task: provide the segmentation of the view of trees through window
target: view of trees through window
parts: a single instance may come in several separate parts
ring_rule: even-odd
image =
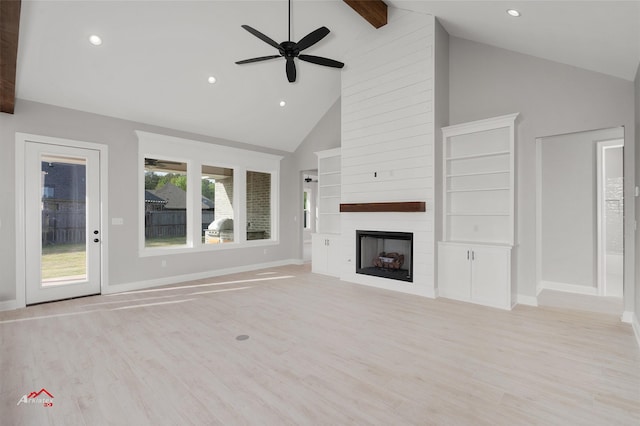
[[[145,190],[144,194],[145,212],[145,247],[155,247],[185,245],[187,241],[187,164],[182,162],[149,158],[145,158]]]
[[[271,219],[271,189],[272,177],[270,173],[246,171],[246,226],[236,226],[237,214],[234,203],[234,169],[211,165],[202,165],[200,194],[201,223],[191,229],[200,233],[201,244],[218,244],[238,241],[237,232],[246,232],[246,240],[263,240],[272,238]],[[187,198],[187,163],[157,158],[145,158],[144,178],[145,182],[144,201],[145,209],[145,247],[151,248],[156,247],[185,246],[187,242],[187,222],[192,216],[188,211],[190,203]]]

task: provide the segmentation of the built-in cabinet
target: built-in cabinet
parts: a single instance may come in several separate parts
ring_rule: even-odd
[[[317,233],[312,235],[312,271],[316,273],[339,276],[340,245],[339,245],[341,229],[340,214],[341,188],[341,153],[339,148],[314,153],[318,156],[318,170]]]
[[[468,301],[504,309],[510,309],[512,305],[511,292],[511,246],[477,245],[458,243],[440,242],[439,247],[439,292],[440,296],[453,299]]]
[[[512,289],[511,268],[511,251],[514,241],[514,201],[515,127],[517,113],[488,119],[455,125],[443,128],[443,241],[439,243],[438,262],[438,291],[441,296],[509,309],[513,304],[515,293]]]
[[[312,235],[312,272],[339,277],[340,275],[340,234],[322,234],[316,233]]]

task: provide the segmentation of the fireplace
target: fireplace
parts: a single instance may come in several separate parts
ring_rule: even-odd
[[[413,233],[356,230],[356,273],[392,279],[409,282],[413,282]]]

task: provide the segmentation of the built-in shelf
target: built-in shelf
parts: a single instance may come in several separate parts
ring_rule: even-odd
[[[472,173],[463,173],[449,174],[445,177],[450,178],[460,177],[477,176],[489,175],[500,174],[507,174],[511,172],[508,170],[497,170],[495,171],[474,172]]]
[[[379,203],[356,203],[340,204],[340,212],[426,212],[426,202],[381,202]]]
[[[508,151],[496,151],[492,152],[480,153],[468,155],[455,156],[447,157],[446,160],[449,161],[468,159],[473,159],[478,158],[495,156],[504,155],[508,155],[512,152]]]
[[[513,242],[514,224],[514,162],[515,120],[518,114],[512,114],[504,116],[442,128],[443,136],[443,241],[451,241],[466,240],[490,244],[496,242]]]
[[[447,216],[509,216],[509,212],[487,212],[483,213],[475,212],[462,212],[458,213],[447,213]]]
[[[511,189],[507,187],[489,187],[488,188],[484,188],[462,189],[457,189],[447,190],[448,193],[465,192],[470,192],[491,191],[507,191]]]

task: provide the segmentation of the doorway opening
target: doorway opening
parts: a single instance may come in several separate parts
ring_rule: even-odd
[[[623,311],[624,230],[623,221],[624,197],[623,159],[624,127],[613,128],[566,134],[536,139],[537,163],[537,267],[538,303],[542,305],[564,306],[571,308],[619,314]]]
[[[623,171],[623,139],[607,141],[601,141],[597,143],[597,220],[598,284],[599,295],[618,297],[623,297],[623,283],[624,227],[623,220],[624,216]]]
[[[302,221],[301,219],[302,229],[303,261],[310,262],[312,258],[312,234],[316,232],[317,228],[317,208],[318,186],[318,170],[306,170],[302,172],[302,178],[303,182],[302,187]]]

